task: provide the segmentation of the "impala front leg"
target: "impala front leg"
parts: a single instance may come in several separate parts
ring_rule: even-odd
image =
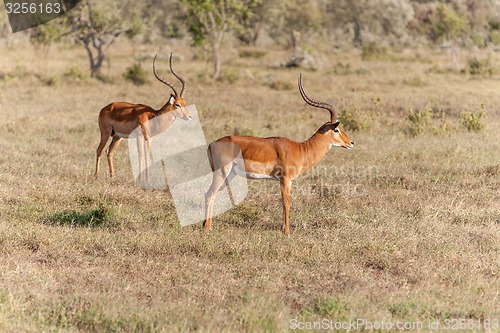
[[[290,191],[291,193],[291,180],[287,177],[282,177],[280,179],[282,198],[283,202],[283,206],[284,222],[282,228],[282,232],[287,236],[289,236],[290,232],[289,216],[289,212],[291,199]]]

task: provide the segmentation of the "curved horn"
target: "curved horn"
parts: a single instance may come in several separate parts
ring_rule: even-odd
[[[173,85],[159,77],[156,71],[155,65],[156,57],[157,59],[157,54],[156,54],[153,61],[153,71],[156,78],[161,82],[165,84],[170,87],[173,91],[176,97],[177,96],[178,96],[177,92],[174,87]]]
[[[305,102],[311,106],[325,109],[329,111],[331,116],[331,122],[333,122],[337,120],[337,115],[334,107],[328,103],[322,102],[309,98],[306,94],[303,88],[302,83],[302,78],[301,74],[299,74],[298,83],[298,87],[301,95]]]
[[[170,57],[170,69],[172,73],[182,84],[181,92],[180,93],[180,97],[183,97],[184,91],[185,93],[186,84],[185,80],[180,76],[175,73],[172,66],[172,58],[173,54],[171,52]]]

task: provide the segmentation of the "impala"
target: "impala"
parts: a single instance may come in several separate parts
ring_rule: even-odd
[[[301,75],[299,75],[298,86],[300,93],[305,102],[311,106],[328,110],[330,114],[330,121],[321,126],[309,139],[303,142],[298,142],[282,137],[263,138],[248,136],[226,136],[210,144],[208,148],[208,157],[213,173],[212,183],[205,196],[205,215],[204,228],[207,232],[211,230],[213,206],[217,192],[225,188],[236,174],[251,179],[266,179],[279,181],[281,186],[284,220],[281,231],[288,236],[290,232],[289,216],[291,184],[298,176],[317,164],[325,155],[330,148],[334,146],[350,149],[355,145],[340,128],[335,109],[332,105],[309,98],[303,88]],[[242,158],[237,158],[240,153]]]
[[[186,83],[183,78],[176,74],[172,67],[172,54],[170,55],[169,61],[172,74],[181,82],[182,88],[179,94],[172,84],[159,77],[156,71],[155,64],[157,55],[155,55],[153,62],[153,73],[158,80],[171,88],[174,94],[171,94],[166,104],[158,110],[144,104],[134,104],[123,102],[114,102],[104,107],[100,112],[98,120],[101,138],[97,151],[95,177],[98,177],[99,168],[101,153],[110,137],[113,138],[107,150],[107,157],[111,178],[115,175],[113,163],[113,155],[123,138],[127,138],[131,136],[136,128],[140,127],[142,138],[137,137],[137,145],[139,156],[139,171],[141,176],[143,169],[143,158],[145,159],[146,177],[148,179],[148,171],[150,151],[150,141],[151,137],[164,131],[172,124],[177,117],[187,120],[191,120],[192,116],[186,108],[186,103],[183,96],[186,88]],[[148,124],[149,120],[162,115],[155,123],[154,126]],[[144,147],[146,151],[144,155]]]

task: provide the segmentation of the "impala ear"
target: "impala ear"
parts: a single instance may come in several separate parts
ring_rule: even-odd
[[[339,126],[340,122],[340,121],[337,120],[334,124],[333,122],[333,126],[332,124],[334,130]]]
[[[173,104],[175,99],[175,96],[172,94],[170,95],[169,104]]]

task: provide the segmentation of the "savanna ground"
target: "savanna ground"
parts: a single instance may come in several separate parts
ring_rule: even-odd
[[[345,130],[356,143],[354,150],[331,149],[321,163],[292,185],[291,238],[281,235],[282,209],[278,183],[253,181],[245,203],[214,219],[213,232],[204,234],[200,224],[180,228],[169,191],[142,190],[133,180],[125,142],[115,155],[116,179],[108,179],[105,158],[99,180],[92,179],[98,138],[97,114],[108,102],[121,100],[161,106],[171,92],[150,74],[150,56],[141,63],[148,74],[148,83],[139,87],[122,79],[122,73],[141,54],[125,42],[111,50],[111,65],[103,70],[109,82],[85,79],[87,60],[82,49],[62,46],[39,50],[26,46],[1,47],[0,82],[0,332],[78,331],[169,332],[281,332],[290,330],[290,321],[349,320],[364,318],[374,321],[428,322],[450,318],[500,319],[500,110],[499,75],[472,75],[449,69],[449,55],[425,49],[390,54],[366,61],[357,53],[322,52],[320,71],[278,68],[273,66],[289,57],[287,52],[276,49],[259,52],[231,50],[225,54],[224,80],[214,83],[207,79],[211,64],[192,59],[192,50],[166,45],[163,54],[171,50],[183,56],[174,66],[188,80],[187,102],[197,104],[208,142],[231,133],[264,136],[283,136],[304,141],[329,117],[327,112],[306,106],[295,87],[298,74],[303,72],[305,89],[311,97],[325,100],[344,110]],[[483,131],[469,131],[460,124],[460,113],[484,111],[487,115]],[[408,120],[409,111],[431,111],[429,124],[418,125]],[[142,47],[142,54],[153,55],[159,49],[154,45]],[[166,56],[158,65],[163,77],[168,77]],[[492,61],[498,65],[498,54],[492,54]]]

